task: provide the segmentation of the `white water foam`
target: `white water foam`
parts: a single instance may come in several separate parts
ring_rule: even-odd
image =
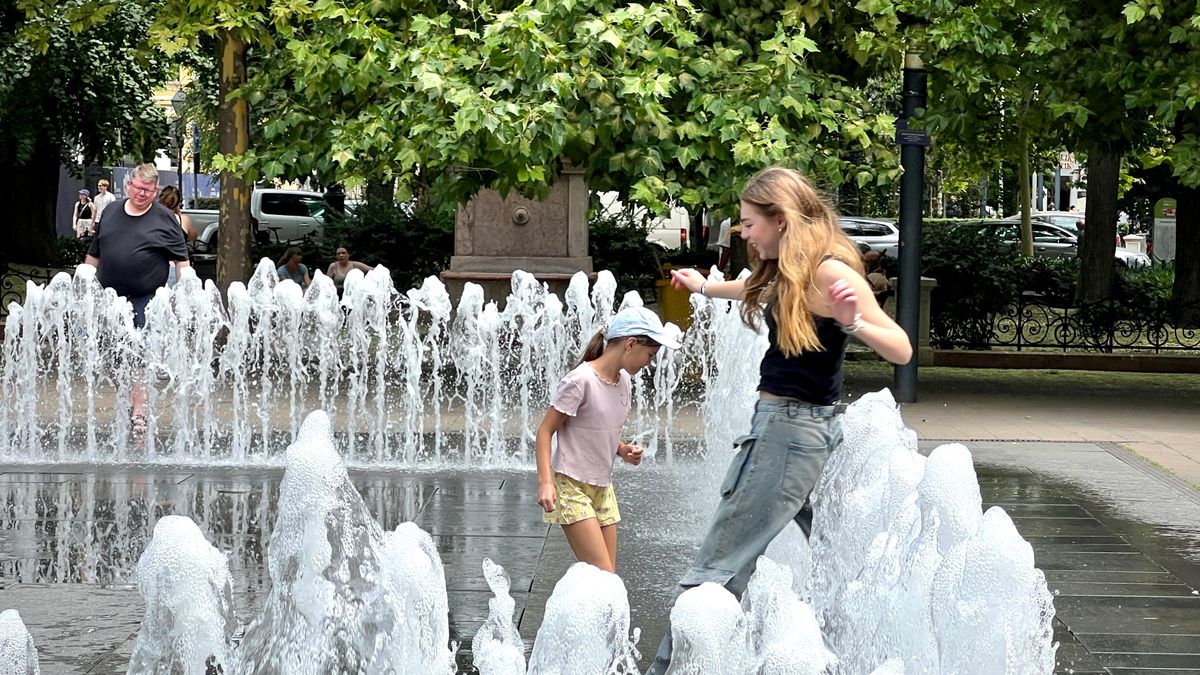
[[[31,635],[15,609],[8,609],[0,614],[0,675],[40,675],[38,653]]]
[[[328,416],[319,411],[309,415],[288,454],[288,469],[281,484],[278,514],[270,540],[268,569],[273,585],[263,612],[248,628],[241,649],[245,673],[316,674],[334,672],[382,673],[389,672],[453,673],[453,656],[448,644],[448,616],[444,574],[430,537],[409,523],[386,535],[364,506],[334,448]]]
[[[151,543],[142,554],[137,566],[138,586],[145,602],[145,614],[134,643],[128,670],[129,674],[188,675],[204,675],[209,672],[238,672],[232,640],[236,627],[232,604],[232,579],[225,556],[210,544],[192,520],[184,516],[168,515],[157,521]]]
[[[510,580],[503,568],[485,557],[482,564],[485,579],[494,596],[489,601],[489,615],[472,640],[473,663],[481,675],[512,675],[525,673],[526,665],[524,654],[524,645],[513,619],[516,604],[510,594]]]
[[[545,606],[545,615],[537,634],[529,664],[528,675],[602,675],[638,672],[634,647],[639,633],[630,638],[629,605],[625,587],[620,577],[579,561],[571,566],[555,587]]]

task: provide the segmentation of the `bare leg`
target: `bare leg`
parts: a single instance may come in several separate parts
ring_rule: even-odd
[[[144,374],[139,375],[133,386],[132,395],[132,415],[145,415],[147,407],[147,399],[148,397]]]
[[[589,563],[603,570],[615,573],[615,565],[609,551],[608,543],[595,518],[591,518],[571,524],[563,526],[564,533],[572,550],[580,561]],[[613,544],[615,550],[615,530],[613,536]]]
[[[616,569],[617,553],[617,538],[616,523],[600,527],[600,529],[613,566],[614,573]]]

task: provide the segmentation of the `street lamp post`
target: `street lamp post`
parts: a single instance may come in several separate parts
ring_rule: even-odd
[[[903,115],[896,139],[901,144],[901,161],[903,169],[900,194],[900,223],[899,274],[897,293],[897,321],[908,336],[912,347],[912,357],[907,364],[896,366],[894,374],[897,398],[900,402],[915,402],[917,393],[921,290],[920,256],[925,162],[925,148],[929,143],[928,133],[923,130],[911,130],[907,128],[907,122],[926,106],[927,76],[920,54],[908,53],[905,57],[903,76]]]
[[[181,197],[185,195],[184,188],[184,135],[186,128],[184,121],[184,114],[186,110],[186,96],[182,90],[178,90],[172,97],[171,102],[176,118],[174,122],[175,134],[175,139],[178,151],[178,178]]]
[[[199,192],[200,158],[200,131],[197,123],[192,123],[192,140],[193,144],[192,148],[193,156],[193,195],[192,208],[196,208],[196,203],[198,202]]]

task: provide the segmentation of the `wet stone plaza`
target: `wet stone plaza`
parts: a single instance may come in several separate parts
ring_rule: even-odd
[[[1056,673],[1200,673],[1200,500],[1192,490],[1118,449],[1098,443],[970,442],[985,507],[1002,505],[1031,546],[1055,599]],[[158,519],[173,513],[191,517],[214,545],[230,557],[236,614],[242,630],[261,610],[270,589],[266,552],[282,470],[147,469],[59,465],[3,467],[0,477],[0,605],[18,609],[38,646],[42,673],[125,673],[144,610],[133,571]],[[469,673],[471,639],[486,617],[491,594],[480,571],[484,557],[502,564],[510,575],[518,628],[529,650],[540,624],[548,596],[574,559],[559,529],[541,523],[532,470],[351,471],[352,482],[385,530],[410,519],[433,536],[445,568],[451,637],[461,645],[456,660]],[[709,470],[682,461],[672,468],[658,462],[635,469],[620,467],[616,476],[623,513],[618,564],[631,602],[631,626],[641,628],[641,664],[646,666],[662,632],[673,596],[671,587],[692,555],[699,529],[693,515],[698,486],[711,493]],[[937,443],[922,440],[921,451],[929,452]]]

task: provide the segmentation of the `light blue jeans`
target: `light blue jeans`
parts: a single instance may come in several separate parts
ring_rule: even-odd
[[[720,487],[721,499],[708,532],[695,559],[680,582],[677,594],[706,582],[719,583],[740,599],[756,567],[757,559],[789,522],[795,520],[807,536],[811,530],[812,514],[806,502],[831,452],[841,441],[840,415],[845,406],[817,406],[789,400],[757,400],[750,433],[734,442],[739,446]],[[670,622],[648,675],[664,675],[670,662],[672,648]]]

